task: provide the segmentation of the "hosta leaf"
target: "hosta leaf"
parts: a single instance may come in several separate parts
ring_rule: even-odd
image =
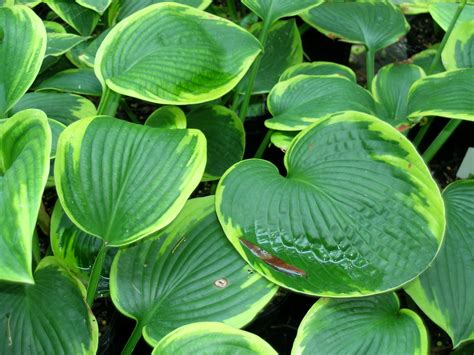
[[[210,101],[220,97],[234,88],[244,75],[260,51],[260,43],[246,31],[229,21],[190,7],[173,3],[164,3],[150,6],[126,18],[112,29],[97,52],[95,69],[97,77],[112,90],[121,94],[148,101],[164,104],[190,104]]]
[[[404,14],[409,14],[414,15],[428,12],[429,7],[429,3],[433,1],[431,0],[391,0],[394,4],[398,5]]]
[[[111,0],[75,0],[78,4],[86,8],[89,8],[102,15],[107,9],[111,3],[113,1]]]
[[[41,261],[35,272],[35,285],[2,284],[0,288],[0,333],[2,337],[0,344],[0,354],[95,354],[98,347],[98,328],[96,320],[84,300],[85,290],[83,286],[65,270],[61,264],[53,257],[47,257]]]
[[[298,29],[294,20],[276,22],[270,29],[268,34],[268,38],[265,45],[265,49],[257,75],[253,90],[253,94],[260,94],[269,92],[278,81],[281,74],[289,67],[295,64],[301,63],[303,59],[303,51],[301,39]],[[262,29],[262,23],[260,22],[251,27],[251,33],[258,37]],[[248,84],[248,74],[239,85],[240,91],[244,92]]]
[[[184,326],[171,333],[162,340],[153,351],[153,355],[195,354],[225,354],[260,355],[277,355],[277,352],[265,341],[256,335],[248,332],[233,328],[224,324],[215,322],[201,322]]]
[[[295,137],[299,132],[297,131],[291,131],[287,132],[277,131],[272,134],[271,139],[271,143],[273,144],[284,152],[286,152],[290,146]]]
[[[424,313],[449,334],[456,348],[462,343],[474,339],[474,285],[474,260],[472,256],[474,252],[474,180],[466,180],[453,183],[447,187],[443,193],[446,206],[447,218],[447,227],[445,241],[438,256],[431,267],[417,279],[406,287],[407,291]]]
[[[87,36],[91,35],[99,20],[99,14],[92,10],[83,7],[75,2],[75,0],[44,0],[43,2],[47,4],[57,15],[83,36]]]
[[[302,14],[303,20],[330,38],[338,38],[351,43],[365,44],[370,49],[375,51],[396,42],[402,36],[408,32],[409,26],[402,12],[394,5],[390,2],[386,1],[378,1],[366,0],[354,2],[327,2],[308,11]]]
[[[293,66],[289,68],[281,75],[280,80],[281,81],[287,80],[294,77],[298,75],[339,75],[347,78],[356,83],[356,76],[352,69],[346,66],[340,64],[329,62],[319,61],[321,62],[304,63],[298,64]]]
[[[159,232],[151,239],[119,251],[114,261],[111,272],[111,294],[113,302],[122,313],[137,320],[147,341],[154,345],[167,334],[182,325],[202,321],[220,321],[236,327],[242,327],[253,319],[256,315],[270,300],[277,290],[275,286],[251,271],[244,261],[228,242],[218,222],[214,208],[214,196],[190,200],[175,220],[165,229]]]
[[[89,100],[78,95],[63,93],[40,93],[29,93],[23,96],[19,102],[12,108],[11,113],[16,113],[26,109],[30,109],[32,108],[44,111],[48,117],[57,120],[63,124],[67,125],[80,119],[95,116],[97,111],[93,103]]]
[[[473,102],[474,92],[474,68],[451,71],[425,77],[414,83],[409,92],[408,105],[408,111],[409,117],[432,116],[437,116],[474,121],[474,106]]]
[[[0,229],[0,280],[18,282],[33,283],[32,268],[32,238],[44,189],[49,171],[49,158],[51,146],[51,134],[46,117],[43,112],[36,110],[27,110],[13,116],[0,125],[0,214],[1,218]]]
[[[369,92],[348,79],[344,77],[334,76],[325,76],[299,75],[299,76],[280,82],[273,88],[268,97],[267,102],[268,108],[274,118],[265,121],[265,125],[269,128],[279,130],[291,131],[304,129],[314,122],[327,116],[338,112],[350,110],[373,114],[375,111],[375,105],[372,97]]]
[[[34,7],[43,1],[41,0],[14,0],[14,2],[18,5],[25,5],[30,7]]]
[[[431,47],[416,54],[410,59],[413,64],[418,66],[422,68],[426,73],[430,72],[431,65],[435,56],[437,52],[437,48]],[[439,61],[435,67],[431,72],[431,74],[434,74],[442,72],[446,70],[441,61]]]
[[[343,297],[367,295],[384,292],[399,287],[417,276],[428,267],[439,249],[444,231],[444,206],[437,186],[423,161],[409,141],[392,127],[379,119],[359,112],[347,112],[319,121],[296,137],[285,156],[286,177],[281,176],[275,166],[266,161],[255,159],[240,162],[227,171],[220,181],[216,195],[216,208],[219,219],[229,240],[253,268],[273,282],[290,289],[308,294]]]
[[[108,117],[97,117],[78,121],[70,125],[60,137],[54,172],[57,190],[61,204],[71,220],[83,230],[102,239],[109,246],[121,246],[137,240],[169,224],[178,213],[191,193],[200,181],[205,165],[206,146],[205,139],[201,133],[195,130],[163,130],[134,124]]]
[[[52,119],[48,119],[49,126],[52,134],[52,138],[51,147],[50,157],[51,159],[55,158],[56,155],[57,143],[59,139],[60,134],[63,132],[66,127],[64,124],[56,120]]]
[[[242,0],[242,3],[249,8],[262,19],[266,20],[272,23],[283,17],[293,16],[298,14],[305,10],[316,6],[323,2],[320,0],[300,0],[296,1],[278,0]]]
[[[46,47],[46,32],[43,24],[38,16],[31,10],[26,7],[20,6],[0,7],[0,114],[0,118],[3,118],[8,110],[22,97],[31,85],[39,72]]]
[[[207,162],[203,180],[216,180],[220,178],[228,168],[238,161],[242,160],[245,146],[245,131],[242,122],[234,112],[224,106],[210,105],[193,110],[188,114],[187,123],[188,128],[193,128],[198,129],[203,132],[206,137],[207,143]]]
[[[422,320],[417,314],[408,309],[400,309],[399,301],[395,293],[390,293],[371,297],[355,299],[319,299],[305,317],[299,327],[292,351],[292,355],[307,354],[336,354],[341,353],[354,354],[358,353],[373,354],[403,354],[424,355],[428,353],[428,335]]]
[[[474,67],[474,19],[471,21],[467,21],[457,25],[451,34],[442,53],[442,57],[443,63],[447,70],[452,70],[464,68],[470,68]]]
[[[161,128],[181,129],[185,129],[187,124],[186,117],[184,113],[179,107],[173,106],[163,106],[153,112],[146,120],[145,125],[152,127]]]
[[[85,41],[88,38],[77,35],[69,33],[62,33],[48,32],[47,37],[47,49],[45,55],[48,56],[59,56],[64,54],[79,44]]]
[[[377,112],[378,116],[395,127],[398,127],[409,122],[407,114],[408,96],[409,89],[415,81],[425,76],[424,70],[414,64],[389,64],[379,70],[372,83],[372,93],[376,103]]]
[[[94,71],[91,69],[67,69],[67,70],[59,72],[43,81],[36,87],[36,91],[52,90],[56,91],[73,93],[92,96],[100,96],[102,92],[102,88],[100,83],[96,77]]]
[[[451,2],[452,3],[440,1],[438,2],[434,2],[429,5],[429,11],[431,15],[438,25],[445,31],[447,31],[453,17],[459,7],[459,3]],[[459,17],[456,23],[455,28],[459,25],[466,21],[474,20],[474,4],[467,4],[464,8]]]

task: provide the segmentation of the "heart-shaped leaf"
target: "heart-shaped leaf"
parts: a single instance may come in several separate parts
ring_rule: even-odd
[[[75,0],[78,4],[86,8],[88,8],[102,15],[105,12],[112,2],[112,0]]]
[[[168,227],[157,234],[151,239],[119,251],[114,261],[111,272],[111,294],[113,302],[122,313],[137,320],[139,329],[143,329],[144,338],[154,346],[167,334],[182,325],[202,321],[220,321],[236,327],[242,327],[252,320],[256,315],[270,300],[277,290],[276,286],[268,282],[257,274],[253,273],[227,240],[216,217],[214,207],[214,196],[190,200],[179,215]]]
[[[171,333],[162,340],[153,351],[153,355],[197,354],[232,354],[265,355],[277,355],[277,353],[269,344],[259,337],[251,333],[230,327],[224,324],[215,322],[201,322],[184,326]]]
[[[395,127],[409,123],[407,114],[408,96],[409,89],[415,81],[425,76],[424,70],[414,64],[389,64],[379,70],[372,83],[372,93],[376,103],[377,112],[378,116]]]
[[[463,343],[474,339],[474,285],[474,260],[472,256],[474,252],[474,180],[466,180],[453,183],[444,190],[443,195],[446,206],[447,220],[447,229],[444,243],[439,254],[430,268],[417,279],[405,288],[408,293],[422,310],[427,315],[437,324],[448,333],[452,340],[455,348]]]
[[[104,40],[97,53],[95,71],[100,81],[115,92],[140,99],[163,104],[190,104],[211,101],[229,92],[241,80],[260,51],[260,43],[246,31],[229,21],[194,8],[173,3],[163,3],[150,6],[128,17],[113,28]]]
[[[323,3],[321,0],[300,0],[296,1],[280,0],[242,0],[242,3],[249,8],[262,19],[268,21],[269,23],[273,23],[279,19],[284,17],[293,16],[298,14],[305,10]]]
[[[473,102],[474,92],[474,68],[469,68],[445,72],[425,77],[414,83],[409,92],[408,105],[408,113],[409,117],[436,116],[474,121],[474,106]]]
[[[204,136],[197,130],[163,130],[134,124],[108,117],[99,117],[80,120],[72,124],[64,131],[59,140],[54,173],[57,191],[63,208],[74,223],[88,233],[97,236],[110,246],[121,246],[135,241],[169,224],[183,207],[185,202],[200,180],[205,167],[206,145]]]
[[[403,354],[424,355],[428,353],[428,335],[422,320],[417,314],[408,309],[400,309],[398,297],[393,293],[390,293],[371,297],[355,299],[319,299],[308,312],[299,327],[292,351],[292,355],[309,354],[332,354],[341,353],[354,354],[358,353],[371,354]]]
[[[369,295],[397,288],[416,277],[430,265],[440,247],[445,227],[443,202],[437,186],[423,161],[413,146],[402,134],[386,123],[374,117],[356,112],[347,112],[319,121],[296,137],[285,156],[286,178],[280,175],[276,167],[267,161],[252,159],[235,164],[221,179],[216,192],[216,208],[219,219],[229,240],[250,265],[270,280],[284,287],[308,294],[343,297]]]
[[[319,62],[305,63],[298,64],[293,66],[289,68],[281,75],[280,80],[281,81],[287,80],[294,77],[298,75],[339,75],[347,78],[356,83],[356,76],[352,69],[346,66],[337,63],[320,61]]]
[[[274,118],[265,121],[265,125],[271,129],[289,131],[301,130],[307,127],[316,121],[335,113],[349,110],[372,114],[375,112],[375,105],[372,97],[369,92],[352,81],[344,77],[334,76],[325,76],[299,75],[299,76],[280,82],[273,88],[268,97],[267,102],[268,108]]]
[[[464,68],[470,68],[474,67],[474,19],[471,21],[467,21],[457,25],[451,34],[442,53],[442,57],[443,63],[447,70],[452,70]]]
[[[43,192],[48,175],[51,144],[51,132],[49,128],[47,119],[43,112],[36,110],[27,110],[13,116],[0,125],[0,214],[1,218],[0,229],[0,280],[4,280],[16,282],[33,283],[32,269],[32,239]]]
[[[46,32],[43,24],[38,16],[31,10],[22,6],[0,7],[0,114],[0,118],[3,118],[8,110],[22,97],[31,85],[39,72],[46,48]]]
[[[83,36],[88,36],[92,34],[100,18],[99,14],[92,10],[83,7],[75,2],[75,0],[43,0],[58,16]]]
[[[193,128],[198,129],[203,132],[206,137],[207,143],[207,162],[203,180],[206,181],[219,179],[230,166],[242,160],[245,146],[245,131],[242,122],[234,112],[224,106],[214,105],[209,105],[193,110],[188,114],[187,123],[188,128]]]
[[[186,117],[184,113],[179,107],[173,106],[163,106],[153,112],[146,120],[145,125],[152,127],[161,128],[181,129],[185,129],[187,124]]]
[[[330,38],[338,38],[351,43],[357,43],[366,45],[371,51],[376,51],[398,41],[399,38],[408,32],[409,26],[402,12],[393,4],[387,1],[370,1],[344,2],[326,2],[321,5],[311,9],[302,14],[303,20]]]
[[[446,2],[432,2],[429,6],[429,11],[431,15],[437,24],[446,32],[455,14],[459,7],[459,3],[453,2]],[[456,22],[456,27],[466,21],[474,20],[474,4],[467,3]]]
[[[40,92],[36,93],[28,93],[23,96],[18,103],[14,106],[10,112],[12,114],[28,109],[35,109],[42,110],[48,117],[56,120],[66,125],[68,125],[80,119],[95,116],[97,112],[96,108],[91,101],[81,96],[67,93],[47,93]]]
[[[94,71],[91,69],[69,69],[57,73],[44,80],[36,87],[36,91],[51,90],[92,96],[100,96],[102,92],[102,88],[100,83],[96,77]]]
[[[95,354],[98,347],[98,328],[96,320],[84,300],[85,294],[85,289],[75,278],[71,276],[55,258],[47,257],[41,261],[34,274],[35,285],[1,284],[0,289],[0,333],[2,337],[0,344],[0,354]]]

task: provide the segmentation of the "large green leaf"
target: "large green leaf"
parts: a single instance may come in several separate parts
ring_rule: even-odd
[[[371,297],[355,299],[319,299],[309,311],[298,328],[298,332],[292,350],[292,355],[308,354],[401,354],[424,355],[428,353],[428,334],[421,318],[415,313],[408,309],[400,309],[398,297],[393,293],[390,293]]]
[[[270,129],[290,131],[300,130],[305,128],[316,121],[335,113],[349,110],[362,112],[372,114],[375,112],[375,104],[371,95],[368,91],[358,85],[354,82],[344,77],[336,76],[325,76],[299,75],[290,79],[278,83],[272,90],[269,95],[267,100],[268,108],[274,118],[265,121],[265,125]]]
[[[133,242],[169,224],[179,212],[187,199],[199,182],[205,168],[206,145],[204,136],[197,130],[165,130],[138,125],[108,117],[93,117],[75,122],[64,131],[59,140],[54,174],[59,198],[64,209],[73,222],[86,232],[102,239],[109,246],[120,246]]]
[[[99,14],[92,10],[83,7],[75,2],[75,0],[43,0],[56,14],[78,32],[83,36],[88,36],[92,34],[99,20]]]
[[[255,355],[277,355],[277,353],[269,344],[259,337],[251,333],[230,327],[224,324],[215,322],[201,322],[184,326],[171,333],[162,340],[153,351],[152,355],[197,354],[195,355],[214,354],[226,354]]]
[[[429,6],[429,11],[431,15],[438,25],[446,32],[451,22],[454,15],[459,7],[459,2],[438,1],[436,2],[432,2]],[[456,27],[466,21],[474,20],[474,4],[467,4],[464,8],[459,17],[456,23]]]
[[[442,57],[443,63],[447,70],[452,70],[464,68],[470,68],[474,67],[474,19],[471,21],[467,21],[457,25],[451,34],[442,53]]]
[[[474,121],[474,106],[473,102],[474,92],[474,68],[469,68],[445,72],[423,78],[414,83],[409,92],[408,101],[408,113],[409,117],[431,116],[437,116]]]
[[[151,239],[119,251],[114,261],[111,272],[111,294],[113,302],[122,313],[137,320],[138,326],[143,328],[143,333],[147,341],[154,345],[167,334],[182,325],[202,321],[220,321],[236,327],[242,327],[253,319],[256,315],[270,300],[277,290],[276,286],[253,272],[226,239],[215,214],[214,205],[214,196],[190,200],[176,219],[166,228],[158,233]]]
[[[71,276],[55,258],[47,257],[41,261],[34,274],[35,285],[0,284],[0,333],[2,337],[0,344],[0,354],[95,354],[98,347],[98,328],[96,320],[84,300],[85,294],[85,289],[75,278]]]
[[[409,123],[407,114],[408,96],[409,89],[415,81],[425,76],[423,69],[413,64],[389,64],[379,70],[372,83],[372,93],[376,103],[377,112],[378,116],[387,122],[396,127]]]
[[[3,118],[8,110],[22,97],[31,85],[39,72],[46,48],[46,32],[43,24],[33,11],[24,6],[0,7],[0,118]]]
[[[245,74],[260,51],[260,43],[246,31],[229,21],[190,7],[173,3],[163,3],[150,6],[128,17],[113,28],[104,40],[97,53],[95,71],[100,81],[115,92],[148,101],[165,104],[190,104],[210,101],[220,97],[234,88]]]
[[[163,106],[153,112],[146,120],[145,125],[152,127],[163,128],[182,129],[186,129],[187,122],[185,114],[179,107],[173,106]]]
[[[105,12],[112,2],[112,0],[75,0],[78,4],[86,8],[89,8],[102,15]]]
[[[234,112],[224,106],[214,105],[210,105],[193,110],[189,113],[187,119],[187,127],[198,129],[203,132],[206,137],[207,143],[207,162],[203,180],[216,180],[220,178],[230,166],[243,159],[245,144],[245,131],[242,122]]]
[[[276,22],[270,29],[268,34],[268,38],[265,43],[265,49],[257,75],[253,90],[253,94],[260,94],[269,92],[278,81],[281,74],[289,67],[302,62],[303,58],[303,51],[301,39],[298,29],[294,20]],[[262,29],[262,21],[252,26],[251,31],[257,38]],[[248,80],[249,74],[239,84],[240,91],[244,92],[248,85]]]
[[[57,120],[63,124],[67,125],[78,120],[96,115],[97,111],[93,103],[89,100],[81,96],[67,93],[49,93],[40,92],[36,93],[29,93],[23,96],[19,102],[13,107],[10,113],[16,113],[28,109],[38,109],[44,111],[48,117]]]
[[[399,287],[419,275],[431,263],[439,249],[444,231],[444,205],[438,188],[425,164],[411,143],[390,125],[374,117],[358,112],[347,112],[319,121],[296,137],[285,156],[286,177],[281,176],[275,166],[265,160],[251,159],[234,165],[221,179],[216,194],[217,214],[227,236],[239,253],[261,274],[277,284],[296,291],[317,295],[344,297],[367,295],[384,292]]]
[[[399,38],[408,32],[409,26],[402,12],[394,5],[388,1],[361,0],[363,1],[345,2],[327,2],[321,5],[311,9],[302,15],[303,20],[330,38],[338,38],[351,43],[365,44],[370,49],[375,51],[396,42]]]
[[[352,69],[346,66],[339,64],[331,62],[318,61],[318,62],[307,63],[303,63],[295,65],[289,68],[281,75],[280,80],[281,81],[287,80],[294,77],[298,75],[339,75],[347,78],[355,82],[356,82],[356,76]]]
[[[96,77],[94,71],[91,69],[68,69],[63,71],[62,71],[55,74],[43,81],[35,88],[38,91],[51,90],[56,91],[73,93],[92,96],[100,96],[102,92],[102,88],[100,83]]]
[[[443,195],[446,204],[447,220],[447,229],[444,244],[438,256],[431,267],[417,279],[406,287],[407,291],[421,309],[437,324],[449,334],[455,347],[474,338],[474,282],[474,259],[471,255],[474,255],[474,180],[467,180],[454,182],[446,188]]]
[[[292,16],[296,15],[307,9],[311,8],[318,5],[323,2],[320,0],[299,0],[295,1],[281,0],[242,0],[242,3],[252,10],[256,14],[262,19],[266,20],[271,23],[272,23],[283,17]]]
[[[27,110],[13,116],[0,125],[0,214],[1,218],[0,229],[0,280],[29,283],[33,283],[32,268],[32,239],[41,201],[41,197],[47,180],[49,168],[49,158],[51,146],[51,132],[49,128],[47,119],[43,112],[36,110]]]

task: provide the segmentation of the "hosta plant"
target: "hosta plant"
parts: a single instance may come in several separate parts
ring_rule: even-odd
[[[291,354],[428,354],[434,346],[429,337],[444,331],[453,348],[460,348],[474,340],[474,181],[469,179],[443,184],[433,178],[431,160],[440,152],[451,154],[444,144],[462,122],[474,120],[474,6],[473,2],[379,1],[257,0],[227,1],[5,0],[0,3],[0,354],[89,354],[146,349],[154,354],[196,353]],[[406,59],[378,66],[375,59],[410,32],[408,14],[429,13],[442,35],[441,42]],[[300,293],[315,300],[290,340],[293,346],[282,348],[255,325],[261,319],[268,329],[279,331],[268,319],[285,297],[290,298]],[[365,73],[344,64],[308,58],[305,31],[365,48]],[[115,309],[126,326],[113,326],[111,332],[136,327],[112,346],[103,330]],[[432,132],[441,116],[447,123],[436,136]],[[261,138],[252,128],[255,122],[265,129]]]

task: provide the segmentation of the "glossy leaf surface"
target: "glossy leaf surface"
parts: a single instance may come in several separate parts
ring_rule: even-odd
[[[225,94],[235,87],[247,71],[260,50],[260,43],[247,32],[229,21],[190,7],[173,3],[164,3],[150,6],[128,17],[113,28],[103,42],[97,53],[95,71],[100,81],[114,91],[121,94],[152,102],[164,104],[190,104],[211,101]]]
[[[353,70],[346,66],[339,64],[331,62],[318,61],[318,62],[307,63],[303,63],[295,65],[289,68],[281,75],[280,80],[281,81],[287,80],[294,77],[298,75],[339,75],[356,82],[356,76]]]
[[[49,128],[47,119],[43,112],[35,110],[27,110],[13,116],[0,125],[0,214],[1,218],[0,229],[0,280],[28,283],[33,283],[32,269],[32,240],[42,196],[49,170],[49,158],[51,147],[51,132]]]
[[[446,204],[447,220],[447,229],[444,244],[438,256],[431,267],[417,279],[406,287],[407,291],[424,313],[449,334],[455,347],[474,338],[474,300],[472,296],[474,292],[474,260],[472,256],[474,252],[474,180],[462,180],[451,184],[442,192]]]
[[[205,166],[206,145],[204,136],[197,130],[163,130],[134,124],[108,117],[99,117],[80,120],[70,125],[60,137],[55,166],[55,178],[57,191],[63,208],[75,224],[85,231],[102,239],[111,246],[121,246],[137,240],[169,224],[179,212],[187,199],[199,182]]]
[[[113,302],[122,313],[137,320],[142,327],[145,338],[150,344],[156,345],[166,334],[183,325],[201,321],[220,321],[236,327],[242,327],[253,319],[256,315],[270,300],[276,291],[276,287],[257,274],[253,273],[244,261],[228,242],[215,214],[214,205],[214,196],[190,200],[176,219],[166,228],[150,239],[119,251],[114,261],[111,272],[111,294]]]
[[[371,297],[355,299],[319,299],[308,312],[299,327],[292,351],[292,355],[307,354],[365,353],[370,354],[403,354],[424,355],[428,353],[428,335],[422,320],[415,312],[407,309],[401,309],[397,296],[393,293],[390,293]]]
[[[94,71],[91,69],[69,69],[56,73],[40,83],[36,88],[36,91],[52,90],[55,91],[72,93],[93,96],[100,96],[102,93],[102,88],[100,83],[96,77]]]
[[[229,240],[253,268],[273,282],[290,289],[308,294],[343,297],[367,295],[384,292],[398,287],[413,279],[428,267],[438,251],[444,232],[444,208],[440,193],[426,166],[410,142],[391,126],[374,117],[356,112],[346,112],[317,122],[296,137],[285,156],[286,177],[281,176],[276,167],[269,162],[257,159],[246,160],[233,166],[221,179],[216,192],[216,208],[219,219]]]
[[[262,19],[267,19],[271,24],[281,18],[300,14],[303,11],[323,2],[319,0],[298,0],[294,1],[280,0],[242,0],[242,3],[249,8]]]
[[[73,0],[43,0],[58,16],[83,36],[87,36],[91,35],[99,20],[99,14],[92,10],[85,8],[77,3]]]
[[[474,19],[471,21],[467,21],[457,25],[451,34],[442,53],[443,63],[447,70],[452,70],[464,68],[474,68]]]

